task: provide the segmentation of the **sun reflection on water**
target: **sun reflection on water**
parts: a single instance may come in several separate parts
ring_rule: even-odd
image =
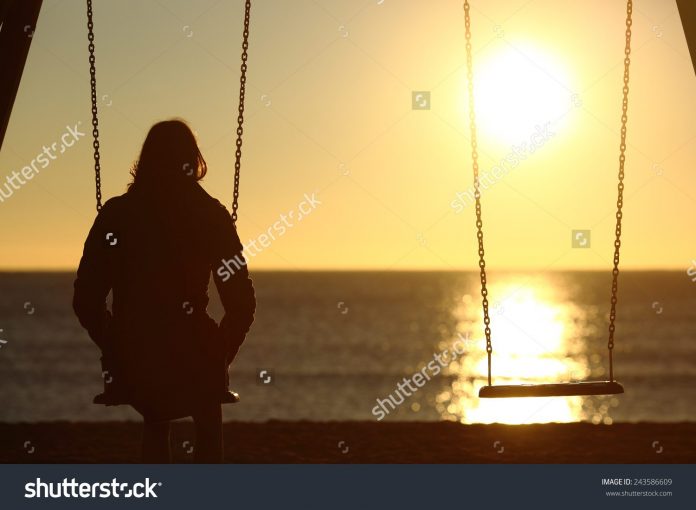
[[[493,352],[492,366],[493,384],[520,384],[577,381],[603,376],[602,358],[597,354],[600,316],[596,310],[588,310],[564,298],[560,287],[546,278],[531,282],[511,277],[500,284],[489,286],[489,295],[493,297],[490,310]],[[468,351],[461,359],[449,365],[446,372],[454,378],[450,389],[441,392],[436,398],[436,406],[442,418],[467,423],[497,423],[517,424],[589,420],[595,422],[612,423],[608,413],[610,407],[618,404],[616,399],[604,397],[579,397],[479,399],[477,390],[487,382],[487,358],[478,290],[471,289],[453,311],[459,323],[458,332],[469,337]]]

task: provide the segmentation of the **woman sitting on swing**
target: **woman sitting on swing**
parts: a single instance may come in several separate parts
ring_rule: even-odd
[[[253,321],[255,297],[234,224],[225,207],[206,193],[197,182],[206,175],[207,167],[191,129],[182,121],[171,120],[155,124],[149,131],[138,160],[131,172],[133,179],[126,193],[108,201],[100,211],[87,238],[74,287],[73,305],[79,321],[102,351],[107,394],[118,395],[117,403],[129,403],[144,417],[143,462],[170,462],[169,420],[193,416],[196,432],[195,459],[201,462],[220,462],[223,458],[221,403],[228,397],[228,367],[235,357]],[[211,272],[225,311],[220,326],[207,314],[208,288]],[[217,272],[223,260],[237,260],[234,272]],[[106,299],[111,290],[113,294],[113,314],[107,310]]]

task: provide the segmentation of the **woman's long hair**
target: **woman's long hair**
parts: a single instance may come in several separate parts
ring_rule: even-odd
[[[183,120],[174,119],[155,123],[149,131],[138,159],[131,169],[132,181],[128,186],[129,190],[145,190],[149,192],[158,193],[179,189],[187,184],[192,184],[202,179],[207,174],[207,166],[199,148],[194,134],[188,125]]]

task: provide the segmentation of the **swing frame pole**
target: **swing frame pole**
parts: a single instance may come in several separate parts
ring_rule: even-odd
[[[0,22],[2,26],[0,33],[0,68],[4,77],[0,81],[0,150],[2,147],[21,80],[36,27],[43,0],[6,0],[0,3]]]

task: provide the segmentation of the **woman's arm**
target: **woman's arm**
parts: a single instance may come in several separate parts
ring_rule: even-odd
[[[243,248],[231,218],[224,207],[220,207],[220,214],[214,234],[215,238],[213,264],[212,268],[214,281],[225,310],[225,314],[220,324],[220,330],[227,347],[227,360],[228,364],[232,362],[253,322],[256,305],[255,293],[242,252]]]
[[[112,276],[109,250],[118,249],[118,238],[116,232],[109,232],[108,223],[105,218],[108,214],[107,210],[107,203],[98,215],[88,235],[74,285],[73,308],[81,324],[87,331],[90,337],[103,351],[106,346],[105,341],[106,328],[111,317],[106,305],[106,298],[112,287]]]

